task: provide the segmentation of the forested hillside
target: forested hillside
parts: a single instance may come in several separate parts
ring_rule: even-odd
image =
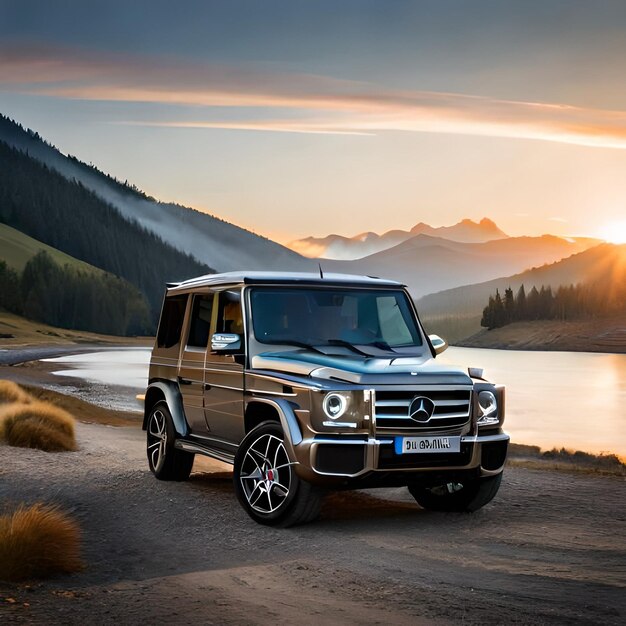
[[[67,179],[26,154],[0,142],[0,221],[74,257],[125,279],[138,288],[146,297],[150,306],[150,316],[153,324],[158,314],[165,284],[169,281],[176,281],[211,272],[212,269],[169,245],[137,223],[127,220],[115,209],[79,183]]]
[[[0,305],[7,311],[57,327],[116,335],[144,335],[154,331],[146,298],[133,286],[123,279],[98,270],[86,270],[76,264],[58,265],[47,251],[41,251],[28,261],[21,274],[0,260]]]

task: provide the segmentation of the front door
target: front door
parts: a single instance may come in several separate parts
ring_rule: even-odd
[[[225,447],[229,448],[240,443],[245,434],[244,421],[244,373],[245,343],[240,290],[228,290],[217,293],[217,309],[214,313],[214,333],[235,333],[241,335],[240,349],[231,352],[211,351],[210,338],[206,357],[205,374],[204,403],[206,422],[211,433],[216,438],[225,440]]]

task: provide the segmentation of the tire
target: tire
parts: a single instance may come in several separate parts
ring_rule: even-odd
[[[428,488],[413,485],[408,487],[409,491],[421,507],[432,511],[455,512],[474,512],[481,508],[491,501],[498,492],[502,479],[502,473],[494,476],[470,479],[462,483],[450,483],[435,487]]]
[[[284,433],[278,422],[266,421],[255,428],[244,438],[235,456],[233,475],[234,488],[240,504],[252,519],[261,524],[283,528],[311,521],[318,517],[321,506],[321,493],[309,483],[299,478],[293,469],[294,464],[288,456],[284,443]]]
[[[147,456],[150,469],[157,479],[169,481],[183,481],[188,479],[192,469],[195,455],[175,448],[176,435],[171,414],[165,401],[160,401],[152,407],[147,424]]]

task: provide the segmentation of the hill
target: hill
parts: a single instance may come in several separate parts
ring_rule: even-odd
[[[104,271],[89,264],[75,258],[41,242],[5,224],[0,223],[0,261],[4,261],[10,267],[22,273],[27,262],[39,252],[44,251],[59,265],[69,265],[83,271],[98,273]]]
[[[134,221],[127,220],[114,208],[79,182],[68,180],[53,169],[49,168],[29,155],[0,141],[0,222],[68,255],[124,279],[139,289],[149,301],[152,320],[156,321],[160,308],[165,282],[182,279],[210,272],[211,268],[173,248]]]
[[[30,156],[72,183],[78,184],[112,207],[126,220],[135,221],[148,232],[155,235],[185,255],[191,255],[200,265],[222,271],[245,268],[264,269],[299,269],[314,268],[315,264],[281,245],[215,217],[180,205],[160,202],[143,193],[134,186],[116,180],[97,169],[61,152],[43,140],[37,133],[27,130],[4,116],[0,116],[0,140]]]
[[[471,284],[430,294],[419,299],[416,303],[421,314],[425,316],[458,315],[480,315],[487,302],[488,298],[498,290],[502,293],[509,287],[516,291],[523,284],[528,292],[532,287],[550,286],[554,289],[562,285],[599,282],[607,280],[626,282],[626,245],[601,244],[554,263],[548,264],[519,273],[475,284]]]

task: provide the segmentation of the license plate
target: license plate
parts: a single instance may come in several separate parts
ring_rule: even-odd
[[[416,454],[439,453],[460,453],[460,436],[430,436],[426,437],[395,437],[395,454]]]

